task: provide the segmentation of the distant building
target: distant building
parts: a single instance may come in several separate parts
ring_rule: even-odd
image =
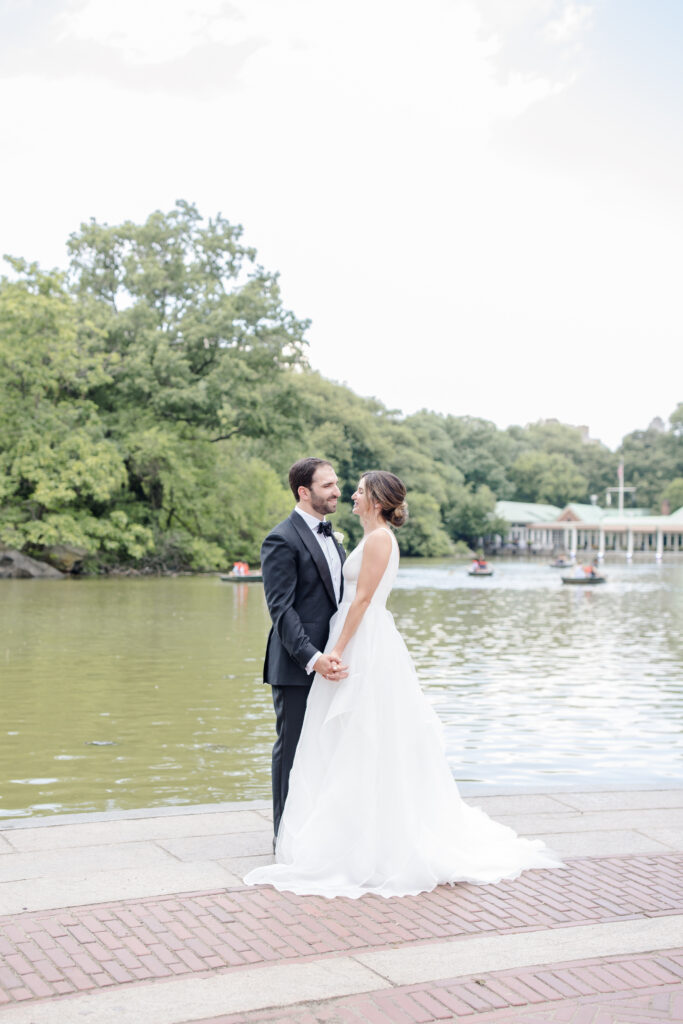
[[[527,552],[531,541],[530,530],[537,526],[555,521],[562,511],[559,507],[548,504],[527,503],[512,501],[498,501],[495,510],[495,515],[509,524],[509,530],[506,538],[501,538],[501,544],[505,539],[508,544],[512,544],[517,550]]]
[[[636,508],[618,510],[590,504],[571,503],[561,510],[554,506],[502,501],[497,503],[496,514],[510,524],[508,542],[536,553],[551,553],[558,550],[570,552],[596,552],[601,558],[607,552],[623,552],[628,558],[637,552],[654,552],[659,559],[665,552],[683,552],[683,507],[668,515],[651,515],[648,510]]]

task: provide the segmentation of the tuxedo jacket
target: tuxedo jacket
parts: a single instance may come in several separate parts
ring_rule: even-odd
[[[263,678],[267,684],[279,686],[308,686],[312,681],[314,673],[308,674],[304,669],[317,650],[323,652],[328,639],[330,619],[338,606],[327,560],[313,532],[296,510],[289,517],[274,528],[264,540],[261,550],[261,562],[265,595],[272,622],[266,649]],[[333,537],[343,565],[346,553]]]

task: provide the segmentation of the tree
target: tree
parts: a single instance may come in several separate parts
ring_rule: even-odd
[[[162,420],[191,430],[206,429],[197,436],[216,442],[235,436],[268,436],[296,417],[288,368],[304,364],[304,332],[308,325],[283,308],[277,278],[255,263],[255,253],[241,244],[242,229],[218,217],[204,224],[194,206],[180,201],[169,214],[155,213],[142,225],[101,226],[92,221],[70,238],[71,267],[70,278],[76,294],[102,328],[105,350],[117,352],[121,360],[110,384],[97,395],[101,405],[112,410],[133,405]]]
[[[573,500],[586,501],[592,493],[604,497],[607,488],[615,483],[618,463],[618,457],[599,441],[588,438],[583,429],[560,423],[554,420],[546,420],[526,426],[522,433],[523,443],[534,451],[542,451],[548,454],[560,454],[570,460],[586,481],[585,492],[573,494]]]
[[[672,513],[683,507],[683,477],[676,477],[666,486],[660,497],[660,508],[663,503],[667,503]]]
[[[445,517],[446,526],[453,540],[462,540],[472,549],[496,535],[505,536],[508,530],[507,522],[495,516],[496,497],[485,484],[475,490],[471,485],[464,487],[459,501],[453,505]]]
[[[674,431],[661,431],[650,427],[646,430],[634,431],[624,437],[618,452],[624,462],[626,484],[636,487],[636,501],[638,505],[658,510],[660,496],[669,483],[675,478],[683,475],[683,436],[677,436]]]
[[[3,472],[0,487],[0,539],[3,543],[38,554],[56,544],[76,544],[92,554],[101,548],[121,557],[141,558],[152,540],[149,531],[129,519],[123,490],[127,474],[117,444],[107,433],[95,403],[88,398],[89,392],[110,382],[118,359],[101,352],[99,333],[66,290],[62,275],[40,272],[37,267],[15,259],[11,262],[19,280],[0,282],[0,456]]]
[[[38,552],[55,543],[81,544],[102,563],[131,559],[159,565],[217,566],[233,556],[257,558],[260,536],[286,505],[278,473],[245,447],[250,441],[296,434],[302,427],[293,370],[306,367],[304,332],[308,324],[283,308],[277,278],[257,264],[254,251],[241,244],[241,229],[218,217],[204,223],[195,207],[181,201],[169,214],[155,213],[141,226],[129,222],[113,227],[90,222],[70,238],[71,265],[68,275],[45,274],[19,260],[11,261],[19,281],[3,280],[1,292],[0,366],[3,370],[0,457],[5,473],[0,514],[1,540]]]
[[[586,479],[576,468],[571,460],[561,454],[549,454],[539,451],[527,451],[518,456],[511,468],[510,475],[516,485],[516,499],[523,501],[546,503],[562,506],[572,501],[580,500],[585,496],[587,483]]]
[[[683,402],[678,404],[676,410],[671,415],[669,419],[671,430],[674,436],[677,438],[683,437]]]
[[[108,380],[100,382],[91,394],[124,459],[128,491],[136,498],[144,523],[154,532],[156,557],[206,567],[224,563],[227,556],[256,557],[262,523],[256,518],[246,533],[243,524],[232,534],[212,495],[222,492],[218,472],[239,479],[228,467],[249,455],[237,442],[295,433],[301,426],[293,368],[304,368],[304,335],[307,323],[283,308],[277,278],[256,264],[255,251],[241,244],[242,229],[219,216],[204,222],[194,206],[180,201],[169,214],[153,213],[142,226],[129,222],[113,227],[90,222],[70,238],[72,290],[99,328],[102,351],[118,358]],[[283,490],[274,471],[266,483],[259,469],[261,483],[273,496],[274,506],[281,510]],[[249,488],[245,482],[241,502]]]
[[[431,495],[419,492],[408,493],[409,516],[408,523],[397,533],[402,553],[410,556],[429,557],[441,557],[452,553],[452,545],[443,527],[438,503]]]
[[[512,498],[514,494],[514,484],[509,478],[509,467],[522,449],[522,445],[511,433],[502,431],[489,421],[480,418],[447,416],[443,424],[450,438],[454,463],[462,473],[466,482],[476,488],[484,484],[490,488],[499,499]]]

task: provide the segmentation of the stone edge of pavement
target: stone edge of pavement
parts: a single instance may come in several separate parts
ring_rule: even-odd
[[[3,816],[0,809],[0,831],[58,825],[104,822],[131,819],[232,812],[245,810],[270,811],[271,801],[266,799],[258,799],[204,804],[189,804],[112,810],[108,811],[88,811],[30,816]],[[459,782],[458,788],[462,796],[469,801],[492,798],[537,797],[547,797],[561,802],[563,796],[590,794],[648,793],[652,792],[683,791],[683,779],[669,778],[659,782],[632,786],[624,791],[623,784],[569,785],[556,788],[531,786],[523,786],[510,788],[494,786],[490,789]]]

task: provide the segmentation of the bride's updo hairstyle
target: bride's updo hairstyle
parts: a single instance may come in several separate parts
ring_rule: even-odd
[[[380,505],[381,515],[388,524],[397,528],[405,524],[408,518],[408,507],[405,500],[406,494],[406,487],[398,477],[387,471],[374,470],[364,473],[362,477],[367,495],[372,502]]]

